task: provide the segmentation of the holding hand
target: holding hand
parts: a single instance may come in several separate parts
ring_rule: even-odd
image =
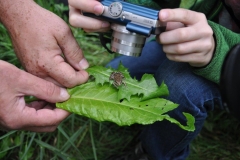
[[[110,23],[105,21],[103,21],[88,17],[82,15],[82,12],[86,12],[93,13],[97,15],[101,14],[103,11],[103,5],[99,2],[95,0],[87,0],[89,1],[83,0],[69,0],[69,21],[72,26],[82,28],[87,32],[102,32],[106,31],[110,29]]]
[[[38,132],[49,132],[54,131],[60,122],[67,117],[70,113],[61,109],[55,108],[54,104],[51,104],[44,101],[36,101],[26,105],[24,98],[25,95],[30,95],[47,101],[52,103],[61,102],[66,100],[70,97],[65,89],[57,86],[52,83],[39,78],[21,70],[10,64],[0,60],[0,75],[1,79],[0,88],[0,128],[7,130],[28,130]]]
[[[88,73],[84,69],[88,68],[88,63],[84,57],[81,49],[73,36],[69,27],[61,18],[49,11],[41,7],[31,0],[16,0],[10,1],[0,0],[0,18],[10,34],[15,51],[23,66],[28,72],[44,79],[52,82],[60,86],[68,87],[72,87],[85,82],[88,80]]]
[[[162,9],[159,14],[159,19],[163,22],[167,22],[167,27],[166,32],[161,33],[157,39],[163,46],[163,49],[169,59],[174,61],[183,62],[188,62],[191,66],[198,67],[202,67],[208,64],[211,60],[214,52],[215,46],[214,38],[213,36],[213,32],[211,28],[208,24],[207,20],[204,14],[184,9],[177,8],[179,9]]]

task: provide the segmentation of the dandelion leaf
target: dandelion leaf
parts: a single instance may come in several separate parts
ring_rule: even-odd
[[[140,82],[134,78],[131,78],[131,77],[127,69],[121,64],[120,64],[117,70],[115,70],[111,68],[107,68],[99,66],[95,66],[88,69],[87,71],[88,71],[90,75],[94,76],[96,84],[102,84],[106,83],[110,84],[112,83],[109,79],[110,76],[112,72],[116,71],[120,71],[124,76],[125,77],[124,81],[126,84],[126,86],[124,85],[119,86],[117,89],[119,89],[118,96],[118,100],[124,99],[128,99],[126,100],[130,101],[131,96],[136,95],[140,97],[144,100],[155,98],[162,96],[166,96],[169,94],[167,86],[163,83],[159,87],[156,82],[154,77],[150,74],[144,74]],[[114,86],[112,85],[112,87],[116,87]]]
[[[176,108],[179,105],[172,102],[162,98],[154,98],[143,101],[137,96],[132,96],[131,101],[124,99],[123,101],[119,101],[118,97],[118,93],[115,88],[111,87],[107,84],[97,84],[97,86],[95,82],[88,82],[88,83],[78,86],[68,90],[71,97],[69,100],[62,103],[57,103],[56,106],[63,109],[67,110],[70,112],[75,113],[79,115],[94,119],[101,122],[104,121],[109,121],[117,124],[121,126],[136,124],[151,124],[157,121],[161,121],[165,119],[180,126],[182,128],[186,130],[193,131],[194,129],[194,118],[190,115],[185,116],[187,121],[187,125],[185,126],[181,124],[177,121],[167,115],[167,112]]]

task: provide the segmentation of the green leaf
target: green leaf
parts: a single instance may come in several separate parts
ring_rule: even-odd
[[[94,76],[96,84],[101,84],[103,85],[105,83],[109,83],[109,79],[110,75],[113,71],[114,70],[110,68],[106,68],[102,66],[94,66],[87,69],[87,70],[89,74]]]
[[[120,100],[126,98],[129,102],[132,95],[137,95],[138,97],[142,97],[142,100],[145,100],[159,97],[163,96],[167,96],[169,94],[167,86],[163,83],[160,87],[157,84],[153,75],[149,74],[144,74],[140,82],[135,79],[136,78],[132,79],[129,73],[125,67],[121,64],[120,63],[118,70],[116,71],[120,71],[125,77],[125,80],[126,86],[122,85],[119,87],[118,98]],[[111,73],[115,71],[115,70],[111,68],[107,68],[99,66],[95,66],[88,69],[86,70],[90,73],[89,74],[94,76],[96,84],[102,84],[106,83],[111,84],[109,80]],[[114,87],[113,84],[112,87]]]
[[[68,101],[61,103],[57,103],[56,106],[74,113],[94,119],[98,121],[108,121],[116,123],[120,126],[131,125],[136,123],[141,124],[151,124],[157,121],[161,121],[165,119],[180,126],[182,128],[188,130],[194,130],[194,118],[190,115],[186,116],[188,122],[187,126],[184,126],[174,119],[173,119],[166,114],[169,111],[175,109],[178,105],[171,102],[165,99],[161,98],[155,98],[143,101],[137,96],[132,96],[131,101],[125,100],[119,101],[117,89],[106,84],[100,85],[96,85],[95,82],[89,82],[87,83],[68,90],[71,97]]]
[[[142,81],[136,81],[128,80],[126,81],[127,87],[123,86],[120,87],[118,94],[118,99],[122,99],[127,98],[125,99],[130,100],[131,95],[137,95],[142,97],[142,101],[149,99],[155,98],[163,96],[167,96],[169,94],[167,86],[163,83],[162,83],[160,87],[157,84],[153,76],[153,75],[148,74],[144,74],[141,80]]]

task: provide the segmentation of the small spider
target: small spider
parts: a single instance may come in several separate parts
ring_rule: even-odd
[[[126,83],[124,81],[125,77],[124,76],[121,72],[117,71],[113,72],[112,72],[109,78],[109,80],[113,80],[113,85],[117,88],[123,84],[126,86]]]

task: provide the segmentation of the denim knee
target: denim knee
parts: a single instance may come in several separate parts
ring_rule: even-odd
[[[136,79],[140,80],[143,74],[147,73],[150,74],[154,74],[157,70],[163,59],[165,59],[165,53],[163,53],[162,46],[156,42],[155,41],[151,41],[151,42],[146,43],[143,49],[142,53],[140,57],[122,56],[116,58],[107,64],[107,67],[111,67],[116,69],[120,63],[121,62],[128,70],[131,76],[136,78]]]
[[[207,116],[207,111],[212,110],[216,103],[221,103],[221,99],[219,91],[217,85],[207,80],[192,73],[189,65],[185,63],[179,63],[170,61],[166,59],[159,67],[155,75],[156,80],[159,85],[164,81],[167,85],[169,89],[170,94],[166,98],[171,101],[179,104],[178,108],[168,113],[171,117],[176,119],[181,123],[186,125],[186,120],[182,112],[186,112],[189,113],[195,117],[195,128],[196,128],[194,132],[189,132],[182,129],[176,125],[171,123],[167,121],[157,122],[151,125],[146,126],[143,131],[141,135],[141,139],[143,146],[151,157],[156,160],[184,160],[188,156],[189,152],[189,145],[191,141],[195,138],[202,128],[204,122]]]
[[[166,120],[145,126],[140,136],[143,146],[151,157],[155,160],[183,160],[189,155],[189,144],[197,135],[200,131],[207,116],[207,111],[213,109],[216,103],[221,107],[221,97],[217,86],[209,81],[192,73],[190,66],[186,63],[179,63],[168,60],[162,50],[162,46],[155,42],[149,42],[144,47],[141,57],[133,57],[121,56],[111,61],[107,66],[117,68],[120,62],[129,69],[131,76],[140,79],[144,73],[155,74],[156,81],[160,85],[163,81],[167,84],[170,93],[168,97],[165,98],[175,103],[180,104],[178,108],[168,113],[171,117],[177,119],[181,124],[186,124],[186,120],[182,112],[186,112],[192,114],[195,118],[196,122],[195,123],[196,130],[193,132],[186,131]]]
[[[221,106],[221,95],[217,84],[209,81],[204,78],[199,76],[192,73],[191,68],[187,63],[183,63],[175,62],[166,59],[159,67],[155,74],[156,81],[160,85],[164,81],[168,87],[170,93],[167,99],[179,104],[181,105],[177,108],[185,106],[183,111],[190,112],[195,116],[203,114],[204,117],[207,111],[213,110],[215,105]]]

